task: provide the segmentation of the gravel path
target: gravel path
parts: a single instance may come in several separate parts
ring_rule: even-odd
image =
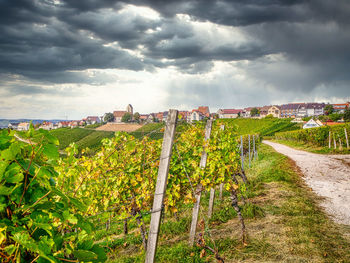
[[[303,173],[306,184],[310,187],[320,196],[325,197],[321,204],[329,214],[333,216],[334,220],[339,223],[350,225],[350,155],[324,155],[316,154],[294,149],[290,147],[269,141],[264,141],[262,142],[273,147],[276,151],[285,155],[294,160]]]

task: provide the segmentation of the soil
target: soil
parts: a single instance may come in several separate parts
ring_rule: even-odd
[[[131,132],[136,130],[142,127],[142,125],[136,124],[124,124],[112,123],[108,123],[104,125],[97,128],[96,130],[105,131],[120,131]]]
[[[285,155],[294,160],[302,172],[304,176],[303,178],[306,184],[318,195],[324,198],[321,202],[322,207],[324,207],[327,213],[333,218],[335,222],[343,224],[350,225],[350,155],[324,155],[312,153],[294,149],[284,145],[269,141],[264,141],[262,142],[273,147],[276,151]]]

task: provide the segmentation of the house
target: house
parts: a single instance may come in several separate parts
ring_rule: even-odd
[[[238,109],[219,109],[217,113],[220,119],[221,118],[236,118],[240,116],[243,111],[244,110]]]
[[[79,126],[79,121],[71,121],[68,126],[69,127],[74,128]]]
[[[209,118],[210,117],[210,113],[209,108],[208,106],[199,106],[197,110],[203,114],[204,116]]]
[[[148,119],[149,115],[147,114],[140,114],[139,120],[142,122],[146,122]]]
[[[68,127],[70,122],[68,121],[62,121],[58,123],[57,126],[59,128]]]
[[[42,129],[46,130],[50,130],[54,129],[54,126],[52,122],[43,122],[40,127]]]
[[[281,112],[281,118],[296,118],[298,113],[298,110],[300,106],[302,103],[291,103],[287,104],[284,104],[280,106]]]
[[[123,122],[122,121],[122,117],[123,117],[125,113],[128,113],[125,111],[113,111],[114,121],[114,122],[119,123]]]
[[[85,120],[87,124],[93,124],[100,123],[101,121],[101,119],[97,116],[88,116]]]
[[[316,122],[314,119],[310,119],[308,122],[303,125],[303,129],[314,128],[323,126],[324,125],[320,122]]]
[[[267,116],[268,114],[268,112],[271,106],[265,106],[261,107],[257,107],[257,108],[260,112],[260,118],[263,118]]]
[[[246,118],[252,117],[251,116],[251,110],[255,107],[247,107],[249,108],[244,108],[241,113],[241,117]]]
[[[155,121],[156,117],[155,118],[156,114],[154,113],[150,113],[152,114],[149,114],[147,119],[146,122],[151,123]]]
[[[123,122],[122,121],[122,117],[123,117],[125,113],[130,113],[132,118],[130,119],[133,119],[133,108],[131,104],[128,104],[126,108],[126,111],[115,111],[113,112],[114,118],[114,122],[119,123]]]
[[[190,117],[190,112],[188,111],[179,111],[178,114],[178,118],[181,120],[188,121],[189,115]]]
[[[201,112],[197,109],[196,109],[192,110],[192,111],[189,118],[190,122],[203,120],[206,116]]]
[[[156,121],[157,120],[160,122],[164,121],[163,120],[163,112],[159,112],[155,114]]]
[[[297,116],[301,118],[305,117],[309,117],[322,115],[324,114],[324,110],[325,104],[323,103],[301,103],[298,109]]]
[[[317,116],[324,115],[324,109],[326,104],[324,103],[312,103],[312,104],[314,108],[314,116]]]
[[[19,123],[15,122],[10,123],[8,124],[8,128],[13,130],[17,130],[18,128]]]
[[[25,122],[21,122],[23,123],[19,123],[17,127],[17,130],[20,131],[25,131],[29,130],[30,124],[31,123]]]
[[[347,110],[345,109],[349,109],[350,103],[350,102],[346,102],[348,103],[336,104],[332,104],[334,112],[339,113],[343,113]]]
[[[163,120],[165,122],[167,119],[168,115],[168,111],[167,111],[163,112],[162,122]]]
[[[276,118],[280,118],[281,114],[281,110],[279,106],[272,105],[274,106],[269,107],[267,114],[267,115],[271,115]]]

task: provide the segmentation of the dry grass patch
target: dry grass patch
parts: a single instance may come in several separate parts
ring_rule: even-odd
[[[97,128],[96,129],[96,130],[103,131],[112,131],[116,132],[117,131],[132,132],[142,127],[142,125],[138,124],[119,124],[110,123],[106,124]]]

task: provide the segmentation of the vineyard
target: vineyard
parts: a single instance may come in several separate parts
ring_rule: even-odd
[[[165,214],[174,217],[179,217],[184,207],[194,205],[190,245],[199,244],[220,259],[218,251],[206,245],[207,239],[211,237],[206,232],[208,227],[205,223],[199,240],[196,234],[197,223],[202,216],[199,215],[201,192],[211,192],[210,205],[213,211],[215,189],[219,187],[221,199],[224,191],[228,191],[231,195],[232,205],[240,219],[242,242],[246,241],[246,231],[238,199],[243,198],[247,181],[242,167],[239,143],[247,145],[243,137],[239,139],[230,125],[218,122],[208,121],[205,130],[202,124],[184,126],[176,130],[177,111],[172,111],[173,123],[169,118],[164,134],[164,140],[152,140],[149,135],[137,138],[125,133],[117,133],[114,138],[103,138],[101,150],[94,155],[78,154],[78,146],[73,144],[66,149],[67,157],[60,158],[57,150],[58,140],[49,132],[41,130],[37,133],[32,129],[25,134],[24,138],[19,138],[14,132],[2,131],[0,143],[1,147],[1,217],[1,253],[7,262],[17,260],[25,262],[94,261],[98,262],[106,260],[106,256],[102,247],[92,241],[88,236],[96,234],[101,224],[110,230],[112,222],[123,223],[125,233],[128,227],[136,225],[140,232],[144,249],[148,253],[150,246],[156,246],[158,235],[160,217]],[[258,140],[252,139],[249,149],[249,159],[253,158]],[[147,234],[147,224],[144,219],[147,215],[151,216],[150,230]],[[158,224],[152,231],[154,216],[158,218]],[[154,254],[146,259],[153,263]],[[163,180],[163,186],[159,188],[159,182]],[[238,177],[242,179],[243,184],[238,182]],[[160,132],[162,128],[150,133]],[[154,208],[157,201],[158,207]]]
[[[326,147],[330,149],[342,151],[343,150],[349,149],[349,138],[350,124],[344,124],[342,125],[328,126],[324,126],[317,128],[313,128],[294,131],[275,133],[275,139],[283,141],[292,141],[307,144],[309,144],[321,147]]]
[[[240,118],[238,119],[223,119],[224,123],[232,123],[232,125],[235,125],[237,133],[241,135],[256,133],[258,133],[262,136],[273,136],[276,132],[280,132],[296,130],[300,130],[300,124],[291,122],[290,119],[277,119],[273,118],[255,119],[250,119]]]
[[[116,133],[114,137],[102,139],[101,148],[93,155],[73,144],[66,148],[67,155],[60,157],[58,153],[59,140],[49,132],[31,130],[18,136],[14,131],[2,130],[0,136],[0,255],[3,262],[155,262],[225,262],[231,258],[276,260],[283,255],[289,258],[295,258],[292,252],[282,249],[280,254],[276,256],[276,237],[266,241],[263,233],[256,232],[257,227],[269,231],[271,217],[290,214],[288,202],[293,199],[281,197],[277,199],[265,190],[266,185],[283,183],[284,187],[297,179],[281,166],[283,160],[260,144],[261,136],[255,129],[240,136],[236,123],[216,120],[192,124],[177,123],[177,111],[172,111],[165,126],[157,125],[134,136],[123,132]],[[317,258],[324,253],[322,247],[313,254],[305,251],[305,241],[327,239],[327,253],[333,258],[348,256],[344,250],[334,251],[333,231],[323,214],[314,207],[295,206],[300,210],[300,218],[295,210],[294,220],[310,220],[315,221],[321,236],[312,235],[292,242],[300,251],[297,255],[301,260],[311,256]],[[312,225],[307,224],[300,229],[300,223],[287,226],[274,224],[274,230],[298,225],[298,233],[310,233]],[[336,241],[344,248],[344,240]],[[292,190],[289,195],[296,195],[298,191]],[[262,207],[267,197],[271,200]],[[160,133],[164,139],[158,139]]]

